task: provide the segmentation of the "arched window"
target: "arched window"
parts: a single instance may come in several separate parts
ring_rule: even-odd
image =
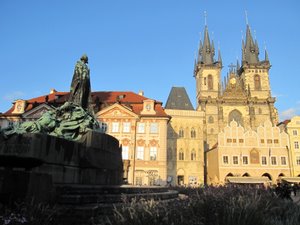
[[[196,138],[196,132],[194,128],[192,128],[191,131],[191,138]]]
[[[213,79],[212,75],[208,75],[208,90],[213,90]]]
[[[184,132],[183,128],[180,128],[179,131],[179,138],[185,137],[184,136]]]
[[[191,153],[191,159],[192,161],[196,160],[196,153],[194,149],[193,149]]]
[[[230,123],[230,122],[234,120],[235,121],[240,125],[243,126],[243,120],[241,112],[239,112],[239,111],[235,109],[236,110],[234,110],[229,113],[228,120],[229,125]]]
[[[254,89],[257,90],[261,90],[261,83],[260,76],[259,75],[255,75],[254,78]]]
[[[179,154],[179,160],[184,160],[184,153],[182,149],[180,149]]]
[[[208,123],[213,123],[214,121],[214,120],[213,116],[209,116],[208,121]]]
[[[270,174],[269,173],[265,173],[261,176],[264,177],[268,177],[271,181],[272,179],[272,178]]]

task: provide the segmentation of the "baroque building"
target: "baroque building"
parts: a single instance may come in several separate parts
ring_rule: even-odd
[[[164,111],[161,102],[143,96],[143,92],[140,93],[111,91],[111,92],[91,92],[92,102],[92,107],[98,120],[101,124],[100,131],[111,135],[118,139],[122,149],[124,177],[126,183],[140,185],[164,185],[167,181],[167,124],[170,118]],[[58,92],[52,89],[49,94],[31,99],[27,100],[17,100],[8,111],[0,115],[0,127],[5,128],[10,124],[28,121],[33,121],[39,119],[44,112],[54,110],[65,103],[69,98],[69,92]]]

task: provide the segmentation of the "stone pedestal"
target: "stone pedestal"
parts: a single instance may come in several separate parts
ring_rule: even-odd
[[[13,135],[7,140],[0,137],[0,164],[3,169],[0,173],[0,194],[11,193],[8,195],[15,195],[16,198],[26,198],[30,196],[43,200],[41,196],[49,192],[53,184],[116,185],[121,185],[123,176],[123,168],[121,152],[118,140],[109,135],[91,131],[86,133],[80,142],[76,142],[44,134],[33,134],[29,133],[20,135]]]

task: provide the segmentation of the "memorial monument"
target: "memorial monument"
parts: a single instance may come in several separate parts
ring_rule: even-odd
[[[0,131],[0,202],[13,201],[19,199],[27,199],[34,198],[39,201],[48,201],[55,194],[57,186],[72,185],[118,185],[122,184],[123,170],[121,151],[118,140],[111,136],[98,131],[99,125],[90,108],[91,90],[89,69],[87,65],[88,61],[88,57],[84,54],[76,64],[70,90],[70,95],[68,101],[61,106],[52,111],[45,112],[37,121],[30,121],[14,125]]]

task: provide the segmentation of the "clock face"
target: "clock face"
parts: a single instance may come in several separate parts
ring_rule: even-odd
[[[230,81],[230,83],[234,85],[235,83],[236,85],[236,79],[235,78],[231,78]]]

